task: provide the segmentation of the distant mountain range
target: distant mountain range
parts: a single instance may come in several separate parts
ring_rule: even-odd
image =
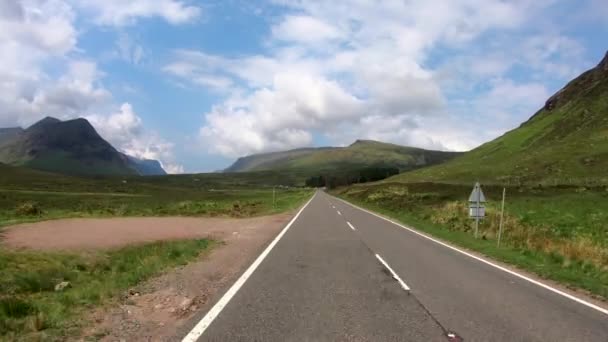
[[[549,182],[556,183],[605,181],[608,176],[608,60],[608,52],[599,64],[573,80],[546,101],[545,106],[519,127],[467,153],[434,151],[367,140],[359,140],[347,147],[304,148],[287,151],[257,154],[240,158],[223,172],[286,171],[301,180],[307,177],[372,168],[396,168],[403,172],[388,181],[418,182],[469,182],[478,180],[487,183]],[[101,175],[161,175],[165,173],[158,161],[138,159],[121,153],[101,137],[86,119],[63,121],[48,117],[27,128],[0,128],[0,163],[68,174]]]
[[[608,52],[602,61],[595,67],[585,72],[570,82],[545,102],[545,106],[519,127],[461,156],[443,164],[392,177],[387,181],[400,181],[411,182],[428,181],[451,182],[472,182],[477,180],[487,183],[511,183],[509,184],[544,182],[551,184],[586,183],[605,183],[608,178]]]
[[[8,165],[19,166],[59,173],[79,175],[162,175],[166,174],[157,160],[143,160],[121,153],[101,137],[87,120],[82,118],[64,121],[51,117],[47,117],[25,129],[19,128],[0,128],[0,162]]]
[[[223,172],[240,172],[270,170],[289,170],[306,173],[313,175],[328,172],[376,167],[390,167],[405,171],[445,162],[461,154],[457,152],[446,152],[429,150],[392,144],[369,140],[358,140],[347,147],[335,147],[303,148],[286,151],[258,154],[242,157]]]

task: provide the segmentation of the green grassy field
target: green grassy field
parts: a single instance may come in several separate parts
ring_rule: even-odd
[[[206,174],[148,177],[110,177],[82,178],[57,175],[35,171],[4,166],[3,176],[0,180],[0,227],[16,223],[70,217],[161,216],[220,216],[243,217],[272,214],[296,208],[313,193],[311,189],[288,187],[294,183],[291,175],[274,172],[264,172],[229,174]]]
[[[335,194],[354,203],[381,213],[448,241],[522,268],[573,287],[584,289],[608,300],[608,187],[589,188],[565,186],[557,187],[512,187],[507,189],[504,232],[501,247],[496,247],[502,187],[494,186],[484,187],[484,192],[489,200],[487,204],[487,217],[480,223],[480,239],[473,239],[474,221],[468,217],[467,200],[473,186],[426,183],[381,183],[370,185],[353,186],[336,190]]]
[[[213,240],[199,240],[164,242],[128,247],[110,251],[82,253],[49,253],[18,251],[0,251],[0,340],[29,340],[33,341],[46,340],[63,340],[78,333],[81,328],[87,325],[85,312],[96,306],[112,303],[129,288],[169,268],[184,264],[196,258],[214,246]],[[68,281],[71,286],[62,291],[55,291],[55,285],[63,281]]]
[[[108,177],[80,178],[0,165],[0,227],[18,223],[70,217],[165,216],[214,216],[247,217],[272,214],[295,209],[304,203],[313,193],[312,189],[287,187],[294,184],[293,175],[274,172],[265,172],[234,174],[207,174],[151,177]],[[213,246],[214,242],[207,240],[190,240],[143,245],[108,251],[73,253],[63,253],[0,249],[0,340],[63,340],[67,336],[74,336],[84,324],[81,313],[95,306],[111,303],[128,288],[177,265],[185,264]],[[71,287],[62,292],[56,292],[53,287],[61,281],[70,281]]]

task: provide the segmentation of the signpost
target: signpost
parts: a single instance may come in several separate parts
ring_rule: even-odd
[[[500,222],[498,235],[497,244],[497,248],[501,247],[500,246],[501,237],[503,230],[504,209],[505,203],[506,192],[506,188],[503,188],[503,193],[501,211]]]
[[[481,203],[485,203],[486,199],[480,185],[478,181],[475,185],[473,190],[469,198],[469,216],[475,219],[475,226],[474,237],[477,238],[478,236],[479,224],[479,220],[485,216],[485,206]]]

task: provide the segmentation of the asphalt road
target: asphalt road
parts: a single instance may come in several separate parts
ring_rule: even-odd
[[[217,314],[198,339],[202,341],[447,341],[452,334],[467,341],[608,341],[608,315],[439,244],[345,203],[319,191],[246,281],[223,308],[212,310]]]

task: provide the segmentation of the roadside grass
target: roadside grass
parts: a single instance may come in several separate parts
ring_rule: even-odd
[[[0,250],[0,340],[61,340],[78,333],[81,328],[87,324],[82,318],[85,311],[96,306],[108,304],[116,300],[129,288],[172,267],[185,264],[211,249],[217,243],[207,239],[196,240],[161,242],[127,247],[114,250],[93,252],[73,253],[40,252],[16,250]],[[55,291],[55,286],[64,281],[69,282],[71,286],[62,291]]]
[[[473,238],[473,221],[468,217],[467,202],[472,186],[466,186],[426,183],[387,183],[338,189],[334,194],[353,203],[385,215],[444,240],[535,273],[542,277],[561,282],[571,287],[583,289],[608,300],[608,193],[604,188],[590,189],[575,187],[543,188],[507,188],[504,231],[500,248],[495,247],[499,223],[501,187],[485,187],[484,191],[489,200],[485,219],[480,222],[480,239]]]
[[[234,173],[213,173],[155,176],[101,176],[79,177],[56,174],[24,168],[12,167],[0,163],[0,227],[14,224],[60,218],[89,217],[162,216],[216,216],[243,217],[267,215],[297,208],[312,194],[313,190],[297,186],[303,183],[305,176],[297,172],[283,171],[265,171]],[[276,196],[273,202],[273,187]]]
[[[212,216],[247,217],[273,214],[297,208],[312,194],[312,189],[294,188],[276,188],[274,204],[272,188],[250,188],[217,190],[213,189],[181,189],[161,188],[135,196],[117,196],[113,193],[105,194],[69,195],[59,192],[11,191],[0,190],[0,227],[14,224],[61,218],[86,217],[182,216]]]

